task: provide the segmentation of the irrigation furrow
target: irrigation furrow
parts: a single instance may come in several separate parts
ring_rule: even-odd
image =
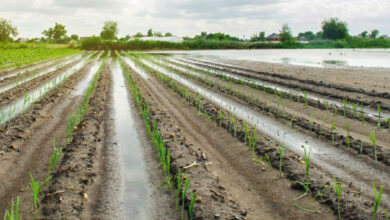
[[[81,55],[80,55],[67,60],[66,60],[57,65],[50,67],[42,71],[36,73],[23,79],[18,81],[4,86],[0,88],[0,94],[10,90],[16,87],[26,83],[33,80],[37,78],[48,74],[55,71],[59,68],[63,67],[74,62],[78,62],[74,65],[78,65],[88,58],[88,57],[81,59]]]
[[[275,73],[271,73],[259,71],[238,66],[231,65],[223,63],[203,60],[192,58],[190,61],[196,62],[202,65],[218,69],[226,70],[238,73],[254,73],[258,76],[264,76],[268,77],[277,78],[284,80],[295,81],[300,84],[313,85],[317,87],[315,88],[322,87],[328,88],[334,90],[339,90],[344,93],[346,92],[357,93],[361,95],[364,95],[378,98],[389,99],[390,97],[390,93],[388,92],[382,93],[378,93],[374,91],[366,91],[360,88],[349,87],[345,85],[329,84],[322,82],[318,82],[314,80],[301,79],[291,76],[287,76]]]
[[[200,70],[207,71],[211,72],[215,74],[220,74],[247,82],[257,84],[275,90],[275,89],[279,92],[285,92],[301,97],[305,96],[314,103],[318,103],[319,102],[337,106],[339,108],[344,108],[344,103],[336,99],[331,99],[327,97],[335,97],[334,93],[315,94],[319,91],[312,90],[306,93],[289,87],[282,84],[274,84],[278,82],[271,81],[262,79],[261,78],[251,77],[246,72],[242,72],[227,70],[223,68],[215,67],[211,65],[207,65],[198,61],[191,60],[180,58],[176,58],[174,59],[169,59],[173,62],[184,65],[188,65],[191,67],[196,68]],[[378,119],[378,111],[366,106],[363,108],[363,112],[368,116],[373,118]],[[390,113],[386,112],[382,112],[381,119],[390,117]],[[353,107],[351,103],[347,103],[347,107],[350,112],[353,111]],[[343,99],[343,97],[335,95],[338,99]],[[353,100],[360,104],[361,100]],[[366,102],[365,105],[370,105],[371,103]],[[361,112],[360,107],[356,111]]]
[[[31,105],[49,91],[54,88],[60,83],[68,78],[68,77],[77,72],[85,66],[87,65],[88,61],[86,60],[81,60],[76,64],[72,67],[66,70],[58,75],[53,79],[28,92],[23,96],[19,97],[12,102],[4,106],[0,110],[0,124],[3,124],[15,117],[19,114],[23,112]],[[96,72],[97,64],[94,64],[91,70]]]
[[[45,62],[40,63],[29,67],[18,70],[12,71],[5,74],[0,74],[0,81],[6,80],[10,78],[28,73],[39,70],[40,69],[48,67],[55,64],[59,65],[65,61],[69,59],[71,59],[77,56],[77,57],[81,57],[83,55],[78,54],[74,54],[72,55],[71,55],[59,58]]]
[[[288,99],[282,102],[279,98],[275,100],[275,94],[269,94],[265,93],[258,96],[254,95],[255,89],[239,84],[232,85],[228,83],[224,83],[220,78],[207,75],[201,73],[178,65],[173,65],[169,61],[168,63],[161,61],[163,60],[152,59],[153,62],[177,72],[182,75],[189,76],[199,82],[204,83],[208,83],[213,82],[214,90],[218,90],[222,92],[221,88],[230,88],[235,91],[240,91],[240,95],[245,101],[252,106],[257,105],[255,106],[261,105],[260,99],[261,97],[262,101],[267,100],[267,106],[271,105],[273,109],[276,109],[276,113],[280,110],[280,114],[275,114],[275,117],[280,118],[281,114],[285,120],[291,127],[291,120],[299,119],[299,121],[306,122],[307,125],[311,121],[322,122],[321,127],[318,131],[315,127],[309,131],[317,135],[319,130],[320,136],[328,140],[327,135],[323,136],[326,130],[331,131],[333,125],[328,123],[326,119],[332,119],[334,124],[333,138],[341,134],[345,136],[353,137],[362,140],[367,144],[363,145],[371,145],[371,140],[368,134],[372,131],[377,129],[377,124],[371,125],[366,123],[362,126],[361,121],[347,119],[344,117],[337,117],[331,112],[324,110],[318,110],[310,106],[306,106],[303,102],[298,104]],[[376,131],[377,146],[389,148],[387,139],[388,129],[387,128]],[[358,143],[357,152],[361,154],[363,144]],[[347,131],[344,127],[347,124],[351,125],[351,129]],[[355,145],[354,141],[350,141],[352,147]],[[310,128],[305,126],[301,128],[308,130]],[[316,116],[318,112],[321,116]],[[384,151],[383,155],[388,155]],[[284,114],[289,112],[290,116],[286,114]],[[208,84],[209,88],[212,84]],[[263,110],[264,112],[264,106],[262,106]],[[314,112],[316,115],[312,116]]]
[[[206,98],[221,107],[235,114],[240,118],[246,121],[268,136],[280,143],[285,143],[286,147],[297,154],[302,155],[304,147],[311,150],[311,159],[318,169],[322,169],[331,176],[336,176],[340,178],[345,182],[351,183],[363,194],[365,198],[372,198],[372,183],[383,185],[385,189],[389,188],[390,175],[389,168],[380,164],[376,164],[371,161],[367,161],[340,149],[333,147],[328,143],[309,136],[302,132],[298,131],[293,131],[287,126],[271,118],[261,114],[248,107],[199,85],[179,76],[173,72],[155,65],[145,60],[141,61],[151,68],[156,70],[170,77]],[[386,206],[389,206],[389,192],[384,190],[383,200]]]

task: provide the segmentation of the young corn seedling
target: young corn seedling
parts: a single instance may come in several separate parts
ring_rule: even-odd
[[[195,192],[194,191],[191,195],[191,199],[189,209],[189,219],[191,220],[193,219],[193,215],[195,202],[197,196]]]
[[[298,183],[302,185],[304,187],[305,191],[302,195],[295,199],[299,199],[302,198],[307,195],[308,192],[310,192],[309,184],[309,180],[310,162],[310,150],[309,153],[307,151],[305,146],[304,151],[304,156],[305,162],[304,160],[305,168],[305,183],[299,182]]]
[[[185,182],[185,184],[184,188],[182,192],[182,200],[181,219],[184,219],[184,212],[185,202],[185,198],[189,185],[190,181],[188,177]]]
[[[223,118],[224,120],[224,115],[222,111],[220,109],[219,112],[218,116],[219,120],[219,126],[223,125],[222,124]]]
[[[337,113],[338,113],[337,108],[334,104],[333,106],[334,110],[333,112],[333,116],[336,117]]]
[[[342,191],[342,181],[338,182],[336,178],[334,176],[334,188],[336,192],[337,196],[337,208],[338,218],[339,220],[343,219],[341,217],[340,202]]]
[[[347,146],[350,147],[350,127],[348,122],[346,122],[347,135],[346,140]]]
[[[389,211],[385,210],[385,219],[388,220],[389,220],[389,217],[388,212]]]
[[[282,163],[284,148],[284,142],[281,146],[280,144],[278,151],[279,149],[279,176],[282,177]]]
[[[376,220],[378,210],[381,198],[381,196],[383,191],[383,187],[382,185],[378,194],[378,192],[376,187],[374,183],[373,185],[374,193],[374,201],[375,199],[374,204],[373,211],[372,220]]]
[[[334,143],[335,139],[335,135],[336,123],[334,119],[332,119],[331,133],[332,137],[332,143]]]
[[[177,184],[176,199],[176,209],[178,209],[180,196],[181,188],[183,179],[181,175],[181,171],[179,168],[177,176]]]
[[[54,152],[50,158],[49,162],[48,171],[48,177],[46,178],[50,178],[51,172],[51,171],[55,169],[58,163],[59,159],[61,156],[62,152],[62,148],[57,148],[56,146],[56,142],[57,141],[53,140],[53,144]]]
[[[377,105],[378,116],[378,120],[377,127],[380,128],[381,126],[381,109],[380,105]]]
[[[16,202],[16,204],[15,205],[13,199],[11,203],[11,207],[10,211],[8,210],[6,210],[4,216],[4,220],[22,220],[20,212],[19,214],[20,204],[20,198],[18,195]]]
[[[245,120],[243,124],[244,134],[244,139],[245,143],[247,139],[247,135],[249,131],[249,129]]]
[[[307,96],[307,92],[305,90],[304,93],[304,102],[306,107],[308,104]]]
[[[37,208],[39,204],[38,202],[39,196],[39,194],[44,185],[49,181],[49,179],[45,179],[45,181],[40,184],[39,183],[38,181],[35,181],[31,173],[30,172],[31,184],[31,188],[33,192],[33,204],[34,216],[35,218]]]
[[[370,134],[370,138],[372,142],[374,149],[374,161],[377,162],[377,147],[376,142],[375,131],[372,131]]]
[[[344,98],[343,103],[344,117],[346,117],[347,111],[347,101],[348,103],[347,98]]]
[[[352,104],[353,112],[353,118],[356,118],[357,116],[357,108],[356,104]]]

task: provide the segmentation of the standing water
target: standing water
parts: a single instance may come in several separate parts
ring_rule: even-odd
[[[113,75],[113,86],[114,124],[117,144],[121,157],[122,167],[121,165],[122,183],[122,199],[123,203],[122,207],[123,211],[124,219],[148,219],[147,211],[148,197],[149,192],[147,185],[148,184],[144,161],[144,153],[142,148],[143,144],[140,136],[137,130],[136,122],[134,117],[134,113],[129,101],[131,97],[126,87],[126,82],[119,64],[117,60],[113,60],[111,66],[111,71]]]

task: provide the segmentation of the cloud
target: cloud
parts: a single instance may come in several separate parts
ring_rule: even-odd
[[[180,35],[189,36],[196,34],[202,31],[213,32],[224,32],[240,37],[244,35],[248,37],[254,33],[264,30],[268,33],[279,31],[281,25],[285,23],[289,24],[295,34],[308,30],[319,31],[321,22],[330,17],[337,17],[348,23],[351,34],[356,34],[362,31],[377,28],[384,34],[390,34],[390,12],[390,1],[386,0],[257,0],[149,0],[133,0],[129,1],[115,0],[2,0],[2,7],[0,7],[0,16],[9,19],[18,27],[21,37],[41,37],[41,32],[51,26],[56,22],[66,25],[69,34],[76,33],[82,36],[99,35],[104,21],[109,20],[118,21],[121,36],[135,33],[139,31],[144,33],[149,27],[157,31],[170,32]]]

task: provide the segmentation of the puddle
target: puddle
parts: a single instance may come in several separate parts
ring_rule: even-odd
[[[113,108],[115,131],[117,141],[117,145],[121,156],[122,192],[122,211],[125,219],[148,219],[148,211],[147,209],[149,194],[147,174],[145,168],[143,151],[142,147],[144,146],[136,129],[137,128],[134,116],[135,113],[130,104],[131,95],[127,89],[125,79],[123,75],[122,70],[117,60],[112,60],[111,66],[111,70],[113,77]]]
[[[185,59],[169,59],[170,61],[189,66],[197,69],[202,70],[208,71],[217,74],[221,74],[235,79],[239,79],[243,81],[252,83],[263,86],[268,88],[275,89],[280,92],[287,92],[299,96],[304,96],[304,92],[299,91],[297,90],[282,86],[277,86],[271,83],[269,83],[256,79],[241,76],[229,73],[222,71],[217,71],[209,68],[198,66],[199,65],[208,65],[215,68],[219,68],[218,66],[206,64],[192,60]],[[344,103],[339,101],[316,95],[312,93],[308,92],[306,97],[311,100],[318,101],[322,103],[328,103],[329,106],[332,105],[342,108],[344,107]],[[362,110],[367,116],[378,119],[378,115],[377,111],[366,107]],[[381,112],[381,119],[390,117],[390,114],[385,112]],[[353,110],[353,106],[350,104],[348,104],[347,107],[349,110]],[[360,111],[360,106],[357,106],[357,111],[359,115]],[[246,71],[233,70],[237,72],[247,73]],[[230,66],[233,68],[235,66]]]
[[[142,78],[147,79],[149,78],[148,74],[141,68],[134,63],[130,58],[126,57],[122,57],[122,60],[127,64],[133,69],[137,71]]]
[[[31,91],[29,91],[25,95],[18,98],[9,104],[0,109],[0,125],[7,121],[15,117],[29,107],[33,103],[37,100],[45,93],[52,89],[61,82],[70,76],[78,71],[87,64],[84,59],[76,64],[72,67],[63,72],[56,77],[50,81]],[[88,87],[88,83],[83,80],[75,87],[71,94],[83,94],[84,90]],[[91,71],[95,70],[95,73],[98,67],[98,63],[96,61],[92,66],[87,78],[93,78],[89,76],[92,74]]]
[[[309,136],[299,131],[290,130],[290,127],[270,117],[264,115],[254,110],[247,106],[234,101],[184,78],[164,68],[155,65],[145,60],[140,60],[147,65],[157,70],[181,83],[224,109],[233,113],[238,117],[246,121],[263,133],[280,143],[284,143],[287,148],[303,157],[304,147],[308,149],[311,153],[311,161],[331,176],[336,176],[343,179],[344,182],[353,182],[354,186],[360,190],[365,196],[372,197],[372,183],[379,185],[383,185],[385,189],[389,189],[390,173],[389,168],[382,165],[364,161],[364,160],[341,149],[335,148],[331,144]],[[382,201],[388,205],[390,204],[388,192],[384,192]]]
[[[16,87],[20,85],[28,82],[41,76],[46,75],[52,72],[57,70],[57,69],[62,67],[75,61],[81,58],[81,55],[80,55],[67,60],[62,62],[61,63],[39,72],[33,75],[27,77],[23,79],[18,81],[4,86],[0,88],[0,93],[2,93]],[[85,58],[84,58],[72,67],[79,65],[81,61],[82,62],[86,60],[90,57],[90,55]]]

